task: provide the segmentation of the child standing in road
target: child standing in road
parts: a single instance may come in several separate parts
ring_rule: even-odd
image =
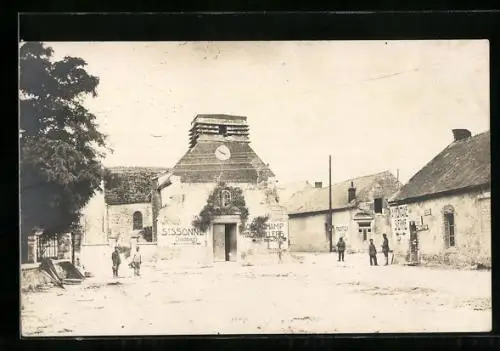
[[[370,261],[370,265],[373,265],[378,266],[376,253],[377,254],[376,248],[373,242],[373,239],[370,239],[369,251]]]
[[[119,265],[121,264],[121,260],[118,247],[115,247],[115,251],[113,251],[112,256],[112,261],[113,275],[114,277],[118,277],[118,273]]]
[[[142,261],[141,258],[140,249],[138,245],[136,248],[136,252],[133,257],[132,261],[134,270],[134,275],[136,276],[140,276],[140,266]]]

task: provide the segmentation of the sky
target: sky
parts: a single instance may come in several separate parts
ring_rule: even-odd
[[[87,98],[85,104],[96,117],[101,131],[108,135],[109,146],[115,151],[104,159],[105,166],[148,166],[173,167],[188,149],[188,132],[195,114],[225,113],[247,116],[250,129],[251,146],[264,162],[268,163],[281,184],[300,181],[321,181],[328,185],[328,156],[332,156],[332,183],[387,170],[398,174],[403,184],[453,140],[452,128],[468,128],[473,135],[489,129],[489,42],[485,40],[457,40],[452,41],[351,41],[225,42],[55,42],[45,43],[54,49],[56,60],[65,56],[81,57],[88,63],[87,72],[100,78],[97,98]]]

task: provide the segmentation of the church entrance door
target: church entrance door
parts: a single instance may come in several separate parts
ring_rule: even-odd
[[[237,257],[237,238],[236,223],[218,223],[213,225],[213,239],[214,261],[217,262],[232,261],[236,261]]]

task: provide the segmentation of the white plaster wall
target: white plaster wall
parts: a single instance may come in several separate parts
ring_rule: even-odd
[[[484,193],[480,192],[475,192],[466,194],[449,196],[412,203],[407,205],[409,220],[414,220],[417,225],[423,225],[428,227],[428,230],[419,231],[419,237],[420,253],[430,255],[442,253],[446,251],[457,252],[467,256],[486,256],[491,255],[491,233],[482,229],[481,221],[482,211],[485,211],[479,199]],[[447,249],[445,246],[443,210],[446,205],[450,205],[454,207],[455,213],[455,240],[456,244],[455,248]],[[409,234],[404,234],[397,248],[401,252],[406,252],[408,249]]]
[[[101,244],[106,243],[105,224],[105,206],[104,193],[99,191],[94,194],[82,211],[82,214],[80,222],[82,227],[83,234],[82,243],[87,244]]]
[[[329,239],[326,234],[325,228],[325,224],[327,221],[327,214],[316,214],[302,217],[293,217],[289,218],[289,224],[290,246],[291,251],[300,252],[329,252]]]
[[[172,184],[161,190],[162,205],[158,215],[158,245],[163,248],[158,251],[166,258],[177,258],[184,257],[188,259],[202,260],[209,262],[213,256],[213,241],[210,227],[205,233],[201,233],[192,226],[192,222],[204,207],[209,196],[216,187],[216,183],[181,183],[178,178],[172,177]],[[282,250],[288,248],[288,217],[285,209],[277,204],[269,204],[264,187],[251,184],[228,184],[227,186],[238,187],[242,189],[249,215],[247,225],[251,223],[254,217],[270,215],[268,224],[279,227],[286,239],[282,246]],[[244,233],[240,233],[238,227],[238,254],[240,258],[250,251],[262,248],[263,244],[245,237]],[[277,247],[277,243],[270,242],[265,244],[270,248]]]

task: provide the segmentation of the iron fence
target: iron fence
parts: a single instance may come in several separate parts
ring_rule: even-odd
[[[59,254],[58,236],[56,235],[52,237],[47,237],[42,235],[38,239],[38,247],[37,260],[40,261],[44,258],[57,259]]]

